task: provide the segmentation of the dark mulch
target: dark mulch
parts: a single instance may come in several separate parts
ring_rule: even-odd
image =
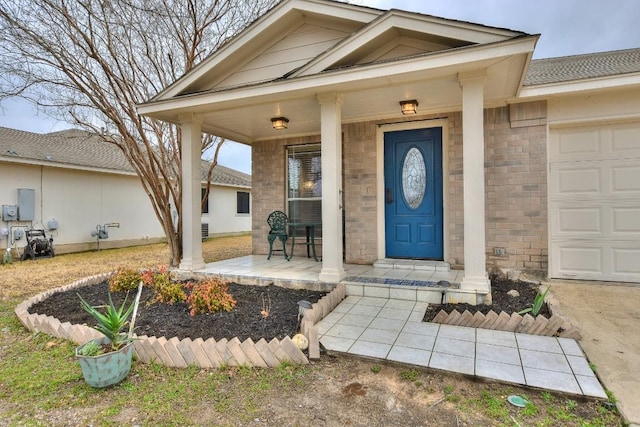
[[[199,338],[229,339],[237,337],[242,341],[248,338],[257,341],[264,338],[268,341],[274,338],[282,339],[286,336],[292,337],[297,332],[298,320],[298,301],[305,300],[314,303],[326,293],[312,291],[287,289],[273,285],[265,287],[240,285],[231,283],[228,287],[229,293],[238,301],[235,309],[230,312],[220,312],[190,316],[187,305],[183,303],[169,304],[146,304],[153,299],[153,292],[147,287],[143,288],[135,329],[139,336],[173,337],[194,339]],[[64,292],[57,293],[30,308],[29,312],[53,316],[63,322],[94,326],[93,318],[81,308],[78,294],[93,306],[108,304],[108,287],[105,282]],[[114,303],[119,307],[126,293],[121,292],[113,294]],[[270,303],[271,309],[267,318],[262,316],[263,302],[265,306]],[[133,301],[136,292],[130,292],[129,301]]]
[[[242,341],[248,338],[257,341],[263,338],[267,340],[292,336],[297,332],[298,322],[298,301],[305,300],[313,303],[323,296],[324,292],[288,289],[271,285],[266,287],[240,285],[231,283],[228,289],[237,301],[237,305],[233,311],[202,314],[190,317],[188,307],[183,302],[172,305],[154,303],[148,304],[153,298],[153,292],[146,286],[143,290],[136,325],[136,334],[141,335],[171,338],[212,338],[217,339],[238,337]],[[429,322],[443,309],[449,314],[452,310],[488,313],[491,309],[497,313],[504,311],[510,314],[531,306],[537,293],[537,286],[526,282],[494,278],[492,282],[493,305],[446,304],[442,305],[428,305],[423,321]],[[30,308],[29,312],[52,316],[65,323],[95,325],[92,317],[81,308],[78,293],[93,306],[108,304],[108,287],[105,282],[64,292],[57,293]],[[120,306],[126,293],[121,292],[113,294],[114,303]],[[271,307],[268,318],[262,315],[263,306],[270,303]],[[509,296],[507,292],[513,289],[517,290],[521,296],[515,297]],[[540,314],[549,317],[550,313],[545,303]],[[133,300],[135,293],[129,294],[129,301]]]
[[[429,305],[429,306],[422,321],[429,322],[442,310],[450,314],[454,309],[461,313],[467,310],[472,314],[479,312],[486,314],[491,310],[499,314],[502,310],[508,314],[520,311],[532,305],[535,299],[538,290],[538,286],[527,282],[519,281],[512,281],[495,277],[491,279],[492,301],[492,305],[483,304],[474,306],[467,304],[455,304]],[[548,318],[551,314],[545,302],[539,314]],[[515,297],[508,295],[507,292],[514,289],[519,292],[519,296]]]

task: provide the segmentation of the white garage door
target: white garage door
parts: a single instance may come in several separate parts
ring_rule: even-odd
[[[640,122],[617,124],[551,129],[549,152],[550,163],[549,184],[550,244],[550,277],[613,281],[640,282]]]

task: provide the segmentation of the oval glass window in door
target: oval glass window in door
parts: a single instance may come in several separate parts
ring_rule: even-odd
[[[407,205],[412,209],[417,209],[424,199],[426,188],[426,169],[424,157],[417,148],[413,147],[406,154],[402,167],[402,185],[403,195]]]

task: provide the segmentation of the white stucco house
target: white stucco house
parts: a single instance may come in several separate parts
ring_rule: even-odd
[[[0,204],[2,208],[0,215],[0,249],[12,248],[15,257],[20,255],[26,243],[24,229],[42,229],[53,238],[56,253],[75,252],[103,248],[120,247],[166,241],[163,230],[136,173],[118,148],[80,130],[70,130],[46,134],[40,134],[0,127]],[[252,179],[249,175],[218,165],[214,170],[208,204],[198,221],[199,232],[203,237],[247,233],[251,231],[250,196]],[[109,236],[102,240],[93,235],[102,228]],[[200,168],[200,186],[206,175]]]
[[[640,49],[532,61],[538,35],[398,10],[382,10],[325,0],[284,0],[163,92],[139,107],[139,113],[181,125],[184,136],[184,183],[192,183],[183,202],[186,215],[182,269],[202,268],[198,198],[198,149],[202,131],[252,145],[253,207],[253,253],[267,254],[267,214],[283,209],[293,221],[321,224],[322,269],[317,280],[338,283],[344,276],[344,263],[371,264],[383,259],[430,259],[464,270],[461,291],[469,302],[478,302],[490,291],[489,268],[544,270],[550,277],[640,282]]]

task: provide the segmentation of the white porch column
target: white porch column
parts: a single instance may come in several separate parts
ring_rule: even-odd
[[[464,260],[465,274],[461,284],[461,290],[475,290],[483,294],[490,291],[490,285],[486,269],[485,238],[485,190],[484,155],[483,98],[483,88],[485,81],[485,72],[460,73],[459,80],[462,90],[463,161],[464,243]]]
[[[341,122],[342,96],[336,93],[318,94],[318,100],[321,106],[321,152],[322,184],[322,267],[319,277],[320,281],[332,283],[337,283],[346,276],[343,265],[342,195],[342,137]]]
[[[179,268],[183,270],[193,271],[205,267],[202,255],[201,224],[201,119],[192,114],[181,117],[182,149],[182,157],[181,161],[182,171],[182,239],[183,253]]]

